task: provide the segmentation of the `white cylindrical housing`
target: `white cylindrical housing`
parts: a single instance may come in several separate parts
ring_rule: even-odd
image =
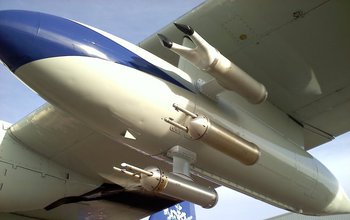
[[[228,90],[234,91],[252,103],[257,104],[264,102],[267,98],[268,93],[264,85],[260,83],[253,78],[220,53],[219,51],[212,46],[203,38],[189,26],[176,25],[191,29],[192,34],[188,35],[195,45],[195,48],[190,48],[171,42],[163,35],[161,39],[164,45],[167,45],[172,51],[185,58],[195,66],[200,69],[207,72],[213,76],[221,86]]]
[[[206,187],[199,185],[192,181],[184,178],[175,174],[170,173],[166,173],[156,167],[149,167],[144,169],[154,174],[151,176],[141,174],[141,178],[140,181],[143,188],[150,191],[154,191],[177,199],[187,201],[200,205],[204,208],[211,208],[216,205],[218,199],[218,195],[215,189],[213,189],[210,187]]]
[[[253,78],[240,68],[228,59],[218,52],[217,53],[216,60],[212,63],[206,71],[212,75],[216,79],[219,84],[228,90],[234,91],[246,99],[250,102],[254,104],[258,104],[264,102],[267,98],[268,93],[264,85],[260,83]]]

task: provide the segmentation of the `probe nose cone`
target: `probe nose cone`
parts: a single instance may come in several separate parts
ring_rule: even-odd
[[[194,31],[194,30],[191,26],[183,24],[174,23],[174,24],[179,30],[185,34],[190,36],[193,35]]]
[[[170,49],[172,47],[173,43],[173,42],[168,39],[168,38],[161,34],[157,34],[160,41],[163,46]]]

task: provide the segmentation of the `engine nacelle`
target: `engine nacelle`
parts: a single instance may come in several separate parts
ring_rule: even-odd
[[[228,90],[234,91],[252,103],[257,104],[264,102],[267,98],[268,93],[264,85],[258,82],[244,71],[224,56],[216,49],[207,42],[196,32],[188,25],[178,24],[174,23],[176,27],[190,38],[196,46],[195,48],[188,48],[178,44],[174,43],[161,34],[158,34],[159,37],[163,46],[168,48],[179,55],[185,58],[195,66],[198,68],[207,72],[213,76],[221,86]]]

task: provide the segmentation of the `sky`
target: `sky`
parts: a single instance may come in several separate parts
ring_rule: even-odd
[[[96,27],[136,44],[152,34],[156,32],[202,2],[202,0],[180,0],[176,1],[164,0],[150,0],[146,1],[142,0],[102,0],[98,1],[92,0],[52,0],[48,1],[38,0],[0,0],[0,10],[13,9],[19,9],[45,12],[75,20]],[[285,212],[285,211],[254,199],[224,187],[218,188],[219,198],[219,202],[213,209],[206,209],[196,206],[196,210],[197,218],[201,220],[212,219],[232,219],[232,215],[237,219],[263,219],[277,215]],[[15,78],[4,66],[0,64],[0,119],[12,123],[14,123],[46,102]],[[348,175],[350,148],[350,132],[329,143],[316,148],[310,151],[313,155],[326,165],[335,175],[343,185],[348,194],[350,194],[350,179]]]

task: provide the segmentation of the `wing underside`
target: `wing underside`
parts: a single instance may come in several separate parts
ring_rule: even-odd
[[[251,0],[221,1],[208,1],[176,21],[176,22],[190,25],[223,54],[248,73],[266,86],[269,93],[268,101],[287,114],[298,124],[304,128],[305,147],[309,149],[331,140],[336,136],[349,131],[350,121],[348,114],[350,110],[350,79],[349,74],[350,64],[347,59],[350,55],[350,30],[348,26],[350,4],[347,0],[283,1],[274,0],[268,1]],[[161,47],[156,34],[141,42],[140,46],[168,61],[178,66],[178,56]],[[159,32],[170,37],[176,42],[182,42],[183,37],[171,23]]]
[[[112,167],[126,161],[142,167],[154,165],[170,170],[171,166],[168,163],[157,160],[149,156],[114,141],[92,130],[74,118],[49,104],[46,104],[41,107],[14,125],[9,128],[7,133],[18,142],[54,162],[70,169],[94,182],[101,183],[101,186],[89,192],[79,195],[59,198],[41,209],[28,212],[24,212],[14,213],[13,215],[44,219],[85,219],[85,217],[95,218],[103,216],[103,219],[113,219],[117,218],[130,219],[138,219],[170,206],[178,202],[177,200],[147,192],[141,189],[137,182],[132,178],[114,171]]]

